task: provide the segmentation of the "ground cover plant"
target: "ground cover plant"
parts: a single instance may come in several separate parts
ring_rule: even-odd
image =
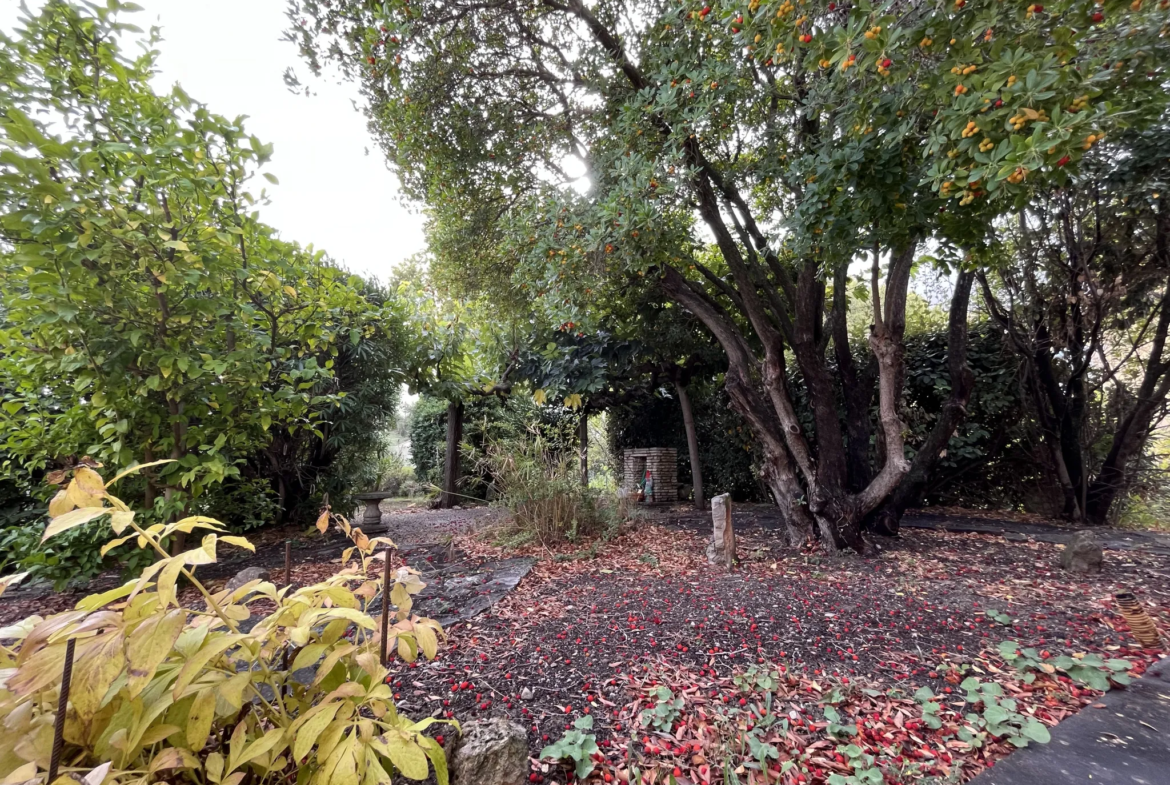
[[[159,557],[136,578],[119,587],[78,601],[75,609],[43,618],[34,615],[0,631],[0,719],[7,731],[0,743],[0,777],[6,782],[35,781],[49,771],[65,658],[73,659],[60,772],[92,783],[148,783],[156,778],[235,785],[246,782],[350,783],[387,781],[391,771],[421,781],[433,770],[440,784],[446,782],[445,756],[439,743],[422,732],[438,720],[413,721],[397,711],[381,652],[413,663],[417,657],[435,658],[442,629],[437,623],[411,613],[412,596],[424,587],[416,572],[403,566],[393,573],[393,585],[383,585],[372,568],[388,551],[373,552],[390,541],[370,537],[327,511],[317,521],[322,532],[335,523],[352,542],[343,557],[344,567],[320,583],[296,589],[255,580],[233,591],[210,592],[194,575],[199,566],[215,562],[219,547],[254,548],[245,538],[229,535],[214,519],[196,517],[145,526],[111,490],[129,471],[107,481],[84,465],[52,501],[46,540],[93,520],[106,520],[115,537],[106,547],[133,540]],[[381,591],[396,607],[384,642],[367,605]],[[200,546],[172,555],[165,547],[177,532],[202,535]],[[180,586],[188,582],[204,602],[180,604]],[[294,672],[310,668],[311,678],[297,679]],[[257,614],[253,606],[268,606],[268,613]]]

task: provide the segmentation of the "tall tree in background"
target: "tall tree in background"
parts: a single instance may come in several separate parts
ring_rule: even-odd
[[[1025,199],[1034,187],[1064,178],[1100,134],[1160,113],[1163,12],[1150,5],[1102,16],[1089,0],[1026,8],[987,0],[945,4],[729,3],[546,0],[536,3],[292,1],[291,33],[314,68],[331,58],[362,84],[373,126],[410,195],[492,228],[520,262],[509,284],[580,323],[575,307],[616,272],[643,274],[703,321],[728,355],[726,385],[734,406],[748,420],[766,455],[765,476],[795,542],[817,532],[828,545],[864,550],[861,523],[898,485],[908,469],[899,414],[906,290],[916,249],[927,237],[976,246],[995,215]],[[849,439],[835,406],[837,385],[826,358],[835,323],[846,316],[828,295],[837,271],[866,254],[870,258],[871,349],[877,362],[879,465],[865,484],[850,478]],[[798,420],[785,369],[792,357],[813,404],[812,426]],[[700,228],[719,248],[719,267],[702,264],[691,253]],[[573,158],[583,163],[590,183],[584,196],[571,188]]]
[[[1060,487],[1064,517],[1094,524],[1105,524],[1116,499],[1127,489],[1133,466],[1154,430],[1166,415],[1170,383],[1170,212],[1165,203],[1170,157],[1170,136],[1164,127],[1146,133],[1123,135],[1099,147],[1092,165],[1070,185],[1033,201],[1004,227],[1016,251],[1009,261],[979,279],[989,315],[1006,333],[1024,368],[1024,386],[1032,406],[1049,472]]]

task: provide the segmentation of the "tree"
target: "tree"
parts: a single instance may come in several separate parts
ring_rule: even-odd
[[[444,296],[430,283],[428,276],[418,268],[407,270],[397,289],[397,297],[404,310],[410,349],[406,375],[411,391],[447,400],[445,452],[439,506],[447,509],[458,503],[457,487],[460,476],[460,447],[463,437],[464,403],[470,397],[494,395],[508,396],[513,388],[511,378],[518,356],[517,332],[514,325],[510,331],[505,329],[507,317],[500,318],[487,303]]]
[[[928,238],[969,251],[979,248],[993,219],[1048,182],[1063,182],[1101,135],[1158,117],[1165,97],[1157,70],[1165,60],[1161,12],[1149,5],[1099,16],[1088,0],[1025,8],[984,0],[902,6],[816,2],[721,3],[558,0],[426,3],[293,0],[291,33],[315,70],[331,59],[361,83],[374,129],[409,194],[465,221],[464,241],[486,226],[515,261],[509,292],[527,291],[559,321],[587,322],[582,306],[616,278],[638,273],[700,319],[727,354],[726,387],[735,408],[747,419],[766,456],[764,474],[794,543],[817,533],[828,545],[867,550],[859,529],[908,472],[899,407],[907,283],[918,246]],[[830,296],[843,268],[868,256],[872,327],[868,342],[876,362],[879,463],[867,478],[855,476],[869,445],[840,423],[827,353],[846,300]],[[798,420],[786,370],[792,361],[813,406],[812,424]],[[694,252],[703,234],[718,248],[717,266],[707,264]],[[590,187],[576,191],[566,161],[583,162]]]
[[[272,151],[235,121],[216,115],[177,88],[160,95],[149,85],[157,54],[152,33],[142,54],[131,59],[121,48],[123,37],[136,29],[118,19],[131,5],[81,6],[53,0],[37,15],[24,18],[14,37],[0,36],[0,235],[5,243],[0,262],[4,322],[0,331],[0,381],[6,474],[24,476],[69,463],[69,456],[91,455],[113,469],[169,457],[173,462],[143,471],[142,500],[162,517],[175,515],[216,484],[237,476],[252,457],[263,453],[273,465],[260,468],[287,506],[289,472],[303,471],[304,451],[326,443],[349,404],[337,363],[350,363],[373,342],[392,348],[393,312],[366,296],[364,283],[334,266],[323,252],[280,240],[253,212],[265,200],[246,189]]]
[[[1127,488],[1132,470],[1153,431],[1165,415],[1170,386],[1170,351],[1165,347],[1170,326],[1170,214],[1161,195],[1168,185],[1165,164],[1170,154],[1170,137],[1164,127],[1144,133],[1125,135],[1098,148],[1089,167],[1068,185],[1033,201],[1003,226],[1015,253],[979,280],[988,312],[1005,333],[1023,365],[1025,388],[1046,454],[1049,471],[1062,492],[1064,516],[1094,524],[1106,523],[1115,500]]]

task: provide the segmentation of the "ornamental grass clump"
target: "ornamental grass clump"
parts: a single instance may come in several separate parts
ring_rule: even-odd
[[[233,591],[212,592],[195,576],[198,566],[214,562],[221,546],[255,550],[245,538],[227,535],[219,522],[199,516],[144,527],[110,488],[137,467],[106,482],[93,468],[82,466],[52,501],[45,539],[105,517],[115,536],[104,548],[131,542],[158,555],[140,576],[117,588],[82,599],[73,610],[47,617],[33,616],[0,632],[0,783],[48,780],[66,652],[72,648],[73,660],[58,775],[93,785],[144,785],[156,781],[249,785],[352,785],[390,781],[395,773],[420,781],[433,774],[440,785],[448,782],[443,748],[422,732],[439,719],[412,720],[398,713],[380,654],[381,628],[367,610],[384,585],[376,575],[392,544],[384,538],[370,538],[327,509],[316,522],[322,533],[334,524],[352,540],[339,572],[321,583],[298,589],[255,580]],[[443,631],[437,622],[412,614],[412,596],[424,587],[416,571],[403,566],[391,575],[388,595],[396,611],[388,618],[386,651],[406,661],[434,657]],[[165,547],[176,534],[204,533],[198,546],[172,556]],[[181,585],[190,584],[202,598],[201,608],[180,605]],[[250,606],[260,603],[276,605],[274,611],[256,619]],[[21,577],[0,578],[0,591]]]
[[[551,442],[539,432],[533,432],[529,438],[505,440],[488,445],[483,460],[486,470],[492,477],[498,502],[511,512],[511,523],[505,527],[505,539],[518,544],[534,541],[546,546],[589,539],[603,533],[606,527],[606,515],[600,505],[598,492],[582,485],[578,460],[574,452]]]

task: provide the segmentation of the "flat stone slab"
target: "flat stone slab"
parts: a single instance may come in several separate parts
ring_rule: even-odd
[[[970,785],[1068,785],[1072,783],[1091,783],[1103,785],[1158,785],[1170,782],[1170,660],[1164,659],[1153,666],[1127,689],[1110,691],[1099,701],[1105,708],[1087,707],[1059,724],[1052,732],[1052,741],[1045,745],[1033,745],[1016,752],[972,780]]]
[[[413,613],[434,619],[445,627],[459,621],[467,621],[500,601],[527,575],[535,563],[535,559],[528,557],[515,557],[497,561],[471,560],[443,563],[445,546],[431,545],[405,549],[399,553],[407,562],[420,570],[422,579],[427,585],[414,599]],[[371,615],[377,617],[381,609],[381,597],[377,596],[368,608]]]

